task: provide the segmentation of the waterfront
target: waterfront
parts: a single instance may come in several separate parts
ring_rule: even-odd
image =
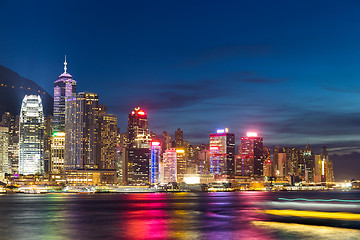
[[[295,239],[307,239],[311,238],[322,239],[351,239],[359,239],[360,231],[355,229],[337,228],[319,225],[315,226],[295,223],[277,222],[260,212],[263,203],[276,200],[283,197],[291,198],[334,199],[360,199],[359,192],[253,192],[181,193],[153,193],[131,194],[26,194],[0,195],[0,233],[1,239]],[[360,209],[356,208],[355,213]]]

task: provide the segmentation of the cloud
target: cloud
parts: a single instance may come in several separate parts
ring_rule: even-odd
[[[246,57],[255,57],[267,55],[271,53],[271,51],[269,47],[265,45],[254,45],[248,44],[250,45],[222,45],[191,51],[187,52],[187,58],[174,66],[177,67],[193,67],[205,64],[209,62],[218,61],[231,58]]]
[[[125,101],[117,101],[114,103],[109,105],[109,107],[119,109],[129,105],[142,106],[150,110],[176,109],[194,105],[206,100],[220,97],[224,94],[219,90],[223,88],[218,81],[205,79],[194,82],[180,82],[160,84],[145,84],[135,93],[130,94],[125,99]]]
[[[281,79],[277,80],[264,78],[245,78],[243,79],[239,79],[236,81],[241,82],[247,83],[262,84],[276,84],[281,83],[287,80],[288,79]]]
[[[240,71],[238,72],[229,72],[224,74],[224,78],[230,81],[242,83],[261,84],[277,84],[289,80],[288,78],[275,79],[267,77],[263,77],[262,74],[254,71]]]
[[[334,171],[335,179],[336,181],[340,181],[356,179],[360,179],[360,153],[358,152],[351,152],[353,153],[343,154],[338,154],[330,155],[331,159],[334,163]]]
[[[326,86],[322,84],[318,85],[325,90],[332,92],[343,93],[351,93],[360,94],[360,88],[359,86],[349,87],[338,87],[340,86],[334,87],[330,86]]]

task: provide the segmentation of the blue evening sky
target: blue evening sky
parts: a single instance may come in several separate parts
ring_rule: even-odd
[[[158,1],[0,1],[0,64],[36,82],[53,95],[53,83],[63,71],[64,54],[68,56],[68,70],[78,82],[78,90],[98,93],[101,102],[108,106],[110,112],[118,114],[119,125],[123,133],[127,128],[127,116],[133,108],[139,105],[148,113],[150,129],[159,134],[164,130],[173,133],[179,126],[184,132],[184,138],[195,144],[208,142],[209,134],[218,128],[227,127],[239,138],[250,130],[258,131],[264,138],[265,145],[294,145],[303,146],[308,143],[317,146],[328,145],[331,151],[349,154],[358,150],[360,130],[360,1]]]

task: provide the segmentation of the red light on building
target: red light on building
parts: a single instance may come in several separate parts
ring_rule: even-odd
[[[140,115],[145,115],[145,112],[141,110],[140,111],[139,110],[137,114]]]
[[[132,111],[132,115],[136,114],[135,113],[135,111]]]
[[[269,163],[270,165],[271,161],[270,158],[269,160],[268,158],[267,163]]]
[[[160,146],[160,142],[152,142],[152,146]]]

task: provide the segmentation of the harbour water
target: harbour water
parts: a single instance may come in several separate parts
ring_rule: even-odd
[[[12,194],[0,196],[0,239],[50,239],[174,239],[319,239],[360,239],[360,231],[355,228],[344,228],[324,225],[310,222],[302,223],[287,221],[278,221],[261,211],[264,203],[275,201],[281,198],[333,199],[360,200],[360,192],[254,192],[178,193],[107,194]],[[353,203],[355,212],[359,210]],[[332,212],[337,210],[332,207]]]

